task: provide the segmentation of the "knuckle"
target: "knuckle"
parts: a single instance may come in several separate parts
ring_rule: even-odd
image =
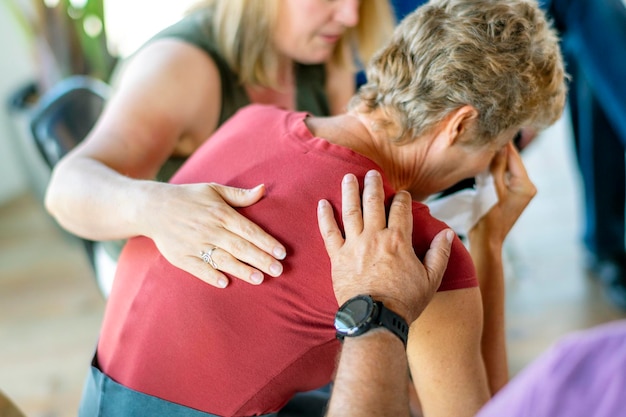
[[[321,230],[320,232],[322,236],[323,240],[325,240],[325,241],[333,239],[337,234],[335,231],[331,230]]]
[[[238,254],[245,253],[251,250],[251,248],[249,244],[245,241],[240,239],[234,239],[228,246],[228,251],[222,248],[223,252],[230,252],[230,254],[232,254],[236,256]]]
[[[247,221],[243,221],[240,225],[240,229],[243,236],[250,237],[255,236],[258,232],[257,228],[254,225],[254,224]]]
[[[219,204],[213,204],[210,211],[212,215],[214,222],[219,226],[223,227],[229,222],[230,218],[230,207],[226,207],[224,203]]]
[[[401,210],[402,211],[409,211],[411,207],[409,203],[410,202],[403,198],[397,198],[393,200],[392,205],[396,208]]]
[[[361,211],[359,207],[354,206],[350,206],[345,208],[344,207],[343,215],[346,217],[357,217],[361,216]]]
[[[378,194],[369,194],[365,196],[364,197],[364,202],[370,204],[381,204],[383,200],[382,196]]]

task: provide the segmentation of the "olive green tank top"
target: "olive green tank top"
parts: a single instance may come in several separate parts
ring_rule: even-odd
[[[210,56],[217,66],[221,80],[221,101],[222,105],[218,122],[218,127],[241,108],[251,103],[249,98],[244,88],[239,82],[237,74],[231,69],[223,57],[218,52],[211,27],[212,13],[211,9],[207,8],[195,12],[187,16],[177,23],[165,29],[156,35],[152,40],[168,38],[183,40],[203,50]],[[295,70],[296,86],[296,108],[300,111],[305,111],[318,116],[326,116],[330,114],[330,110],[325,90],[325,68],[323,64],[312,65],[296,64]],[[160,170],[156,179],[163,182],[168,181],[187,159],[187,157],[171,157]],[[104,247],[108,254],[117,259],[126,240],[102,242]]]
[[[205,51],[213,60],[218,68],[221,80],[221,101],[222,105],[218,123],[219,127],[236,112],[246,105],[250,104],[250,100],[243,86],[239,83],[237,74],[230,67],[217,50],[216,44],[211,27],[211,20],[212,14],[210,9],[203,9],[188,16],[179,22],[157,34],[154,39],[173,38],[185,41]],[[327,116],[330,112],[324,87],[325,81],[325,70],[324,65],[307,65],[297,64],[295,72],[296,82],[296,108],[300,111],[305,111],[318,116]],[[178,169],[187,158],[179,157],[168,160],[156,178],[161,181],[167,181]]]

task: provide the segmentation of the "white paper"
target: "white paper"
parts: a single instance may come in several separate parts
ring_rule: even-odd
[[[476,176],[475,181],[475,187],[461,190],[445,197],[435,197],[430,199],[425,202],[429,207],[432,215],[436,218],[444,222],[459,235],[466,236],[473,226],[497,203],[498,199],[493,177],[490,172],[485,172]]]

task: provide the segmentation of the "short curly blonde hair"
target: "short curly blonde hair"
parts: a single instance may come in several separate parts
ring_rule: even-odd
[[[566,96],[566,76],[556,34],[535,1],[526,0],[508,1],[480,0],[432,0],[409,15],[398,26],[388,44],[375,55],[367,67],[367,82],[352,100],[350,108],[367,114],[379,108],[384,115],[379,121],[381,127],[393,126],[394,140],[414,138],[427,132],[453,111],[465,105],[472,105],[480,114],[470,144],[479,146],[488,143],[509,129],[530,126],[540,130],[554,123],[561,116]]]

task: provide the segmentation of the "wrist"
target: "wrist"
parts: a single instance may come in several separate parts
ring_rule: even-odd
[[[139,235],[153,238],[152,228],[151,226],[154,222],[153,214],[163,212],[162,204],[170,200],[167,196],[167,191],[172,185],[156,181],[146,180],[135,180],[134,186],[128,188],[133,190],[133,195],[128,198],[136,203],[128,206],[130,208],[128,221],[132,230],[131,236],[137,236]]]
[[[399,337],[389,330],[383,327],[379,327],[370,330],[370,331],[356,337],[348,337],[344,338],[343,343],[344,349],[361,344],[368,344],[379,343],[386,347],[393,345],[394,346],[401,347],[404,351],[405,347],[403,342]]]
[[[468,233],[468,238],[470,251],[473,250],[478,250],[487,253],[500,253],[504,243],[504,237],[499,236],[499,234],[475,228]]]
[[[335,317],[335,325],[337,336],[341,341],[347,337],[355,337],[360,336],[375,329],[381,329],[389,331],[402,341],[405,347],[407,342],[409,326],[404,318],[384,305],[384,303],[371,297],[370,295],[358,295],[345,302],[338,310]]]
[[[374,292],[369,292],[370,296],[375,300],[383,303],[384,306],[399,316],[410,325],[417,317],[412,317],[414,316],[413,311],[416,309],[411,309],[408,304],[396,298],[391,297],[383,295],[379,295]]]
[[[348,300],[362,295],[367,294],[373,299],[381,302],[389,309],[404,319],[409,324],[413,322],[417,317],[414,317],[415,308],[411,308],[411,304],[406,302],[401,299],[387,295],[393,291],[380,292],[380,284],[375,288],[367,288],[367,286],[361,286],[349,289],[344,288],[340,289],[335,289],[337,302],[339,306],[344,305]],[[419,311],[423,310],[421,307]]]

